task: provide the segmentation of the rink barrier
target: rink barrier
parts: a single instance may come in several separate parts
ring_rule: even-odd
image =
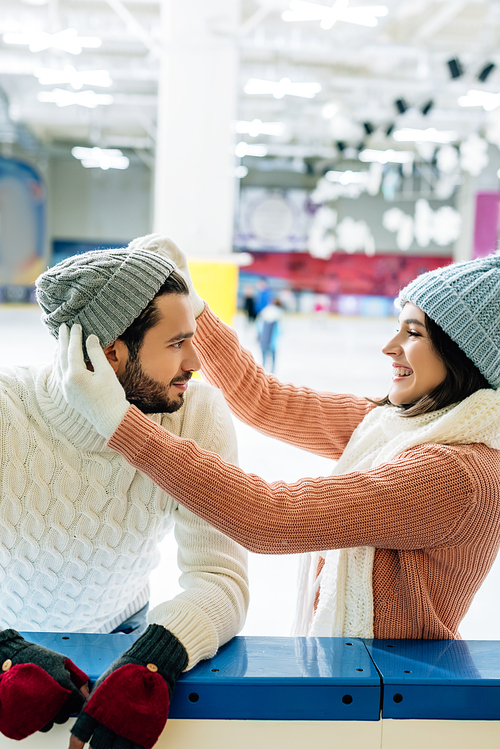
[[[236,637],[220,649],[212,659],[201,662],[178,679],[170,707],[170,719],[195,720],[323,721],[377,721],[381,718],[465,721],[500,721],[500,641],[365,640],[352,638],[308,638]],[[119,634],[43,633],[25,632],[26,639],[67,655],[95,681],[112,662],[135,641],[136,635]]]

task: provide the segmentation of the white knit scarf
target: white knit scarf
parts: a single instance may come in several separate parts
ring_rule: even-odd
[[[389,406],[377,407],[370,412],[357,427],[331,475],[367,470],[394,459],[407,449],[424,443],[453,444],[483,443],[492,448],[500,449],[500,390],[482,389],[459,403],[431,413],[413,417],[403,417],[399,409]],[[372,574],[375,549],[371,547],[359,547],[300,555],[298,602],[293,634],[297,636],[322,636],[373,637],[373,603]],[[320,574],[316,577],[319,556],[324,557],[325,563]],[[320,594],[317,609],[314,613],[314,601],[319,588]]]

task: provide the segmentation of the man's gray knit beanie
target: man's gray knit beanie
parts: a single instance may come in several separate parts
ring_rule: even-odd
[[[405,302],[411,302],[420,308],[443,329],[477,367],[492,387],[496,389],[500,387],[500,255],[494,254],[483,258],[451,265],[420,275],[399,293],[399,302],[402,307]]]
[[[43,311],[42,320],[57,339],[60,325],[65,322],[70,328],[75,322],[82,325],[84,342],[91,333],[97,335],[103,348],[118,339],[146,307],[175,268],[174,264],[165,256],[146,250],[125,248],[113,250],[96,250],[71,257],[57,264],[40,275],[36,281],[36,291],[37,299]]]

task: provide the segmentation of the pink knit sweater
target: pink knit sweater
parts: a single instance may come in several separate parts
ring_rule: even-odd
[[[305,478],[292,484],[281,482],[268,483],[199,448],[194,442],[173,436],[131,407],[108,444],[185,506],[255,553],[280,554],[368,545],[376,548],[373,571],[374,631],[376,638],[450,639],[459,637],[458,627],[494,560],[500,543],[500,452],[480,444],[454,446],[426,444],[411,448],[392,461],[369,470],[313,479]],[[198,320],[196,343],[206,378],[222,390],[234,414],[264,433],[334,460],[339,458],[352,433],[373,406],[360,397],[317,392],[281,383],[258,367],[249,353],[241,349],[235,333],[207,309]]]

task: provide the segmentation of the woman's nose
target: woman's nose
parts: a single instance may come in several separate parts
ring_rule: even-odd
[[[383,353],[389,356],[396,356],[401,353],[401,345],[398,339],[399,333],[391,339],[382,349]]]

